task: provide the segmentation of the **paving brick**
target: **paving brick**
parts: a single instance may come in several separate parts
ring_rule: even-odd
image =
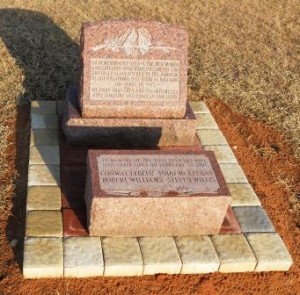
[[[197,129],[217,129],[219,128],[213,116],[209,113],[198,113],[194,115],[197,117]]]
[[[231,198],[231,206],[260,206],[261,204],[257,196],[249,183],[239,183],[235,184],[233,183],[229,183],[228,185],[227,183],[230,192]]]
[[[60,211],[42,211],[28,211],[26,218],[26,237],[62,237],[63,235],[62,216]]]
[[[104,272],[104,266],[102,249],[100,237],[73,237],[64,239],[64,277],[85,277],[102,276]]]
[[[56,129],[35,129],[31,131],[30,142],[30,146],[45,145],[59,145],[59,141],[58,132]]]
[[[139,239],[140,246],[144,263],[143,275],[151,275],[160,273],[175,274],[179,274],[181,270],[182,264],[175,242],[173,237],[144,237]]]
[[[29,165],[36,164],[47,164],[45,165],[52,164],[60,164],[60,160],[59,147],[58,145],[54,146],[50,145],[42,145],[38,146],[34,146],[30,148]]]
[[[81,209],[85,210],[85,204],[84,197],[85,191],[84,187],[79,188],[77,187],[72,187],[64,186],[62,183],[62,208],[77,209]]]
[[[174,238],[177,245],[181,260],[183,265],[181,271],[182,274],[190,274],[209,273],[217,271],[219,268],[220,263],[214,248],[210,239],[208,236],[182,236]]]
[[[141,253],[139,245],[137,238],[116,238],[104,237],[102,240],[102,247],[103,251],[105,268],[104,273],[105,276],[135,276],[142,275],[143,271],[143,262]]]
[[[243,234],[233,234],[229,235],[216,235],[211,237],[212,241],[217,253],[220,262],[220,266],[219,271],[228,273],[231,272],[241,272],[254,271],[256,264],[256,259],[246,239]]]
[[[24,245],[23,274],[24,278],[46,278],[63,277],[63,251],[62,238],[25,238]]]
[[[291,266],[293,262],[291,257],[286,247],[280,237],[277,233],[250,233],[246,235],[246,236],[258,261],[255,271],[287,271]]]
[[[34,186],[28,188],[27,199],[27,211],[36,210],[60,210],[61,208],[61,191],[59,187],[43,186]]]
[[[60,186],[60,166],[58,165],[31,165],[29,166],[28,177],[28,185],[29,187],[34,186]]]
[[[220,130],[216,129],[198,129],[196,132],[197,135],[200,140],[202,145],[226,145],[228,144],[225,137],[224,136]]]
[[[63,219],[64,237],[71,237],[69,236],[76,237],[82,237],[89,236],[89,234],[87,228],[87,221],[86,210],[80,210],[64,209],[63,212]]]
[[[210,113],[210,111],[206,104],[202,101],[189,101],[189,103],[192,109],[195,114],[198,113]]]
[[[223,222],[220,230],[219,234],[226,234],[241,233],[241,229],[236,217],[231,207],[229,206],[227,211]]]
[[[66,103],[65,100],[58,100],[57,103],[57,108],[56,112],[58,116],[62,116],[64,114],[65,108]]]
[[[228,146],[230,145],[206,145],[202,147],[205,149],[203,150],[212,151],[215,153],[218,163],[237,163],[237,160],[230,147]]]
[[[87,157],[88,147],[84,146],[77,146],[69,144],[65,143],[67,142],[62,142],[60,147],[61,159],[61,164],[64,165],[86,165],[86,161]]]
[[[233,207],[233,210],[237,218],[242,230],[242,232],[246,233],[255,232],[275,232],[275,230],[272,224],[263,208],[260,206],[251,206],[249,207]]]
[[[58,119],[57,115],[47,114],[31,114],[31,128],[34,129],[58,129]]]
[[[230,164],[220,163],[220,167],[223,173],[226,183],[248,183],[248,181],[240,165],[236,164]]]
[[[56,101],[45,101],[39,100],[40,101],[35,100],[37,101],[31,101],[31,114],[56,114]]]
[[[86,177],[86,166],[80,165],[62,165],[61,168],[61,179],[63,192],[65,189],[72,188],[83,188],[85,187]]]

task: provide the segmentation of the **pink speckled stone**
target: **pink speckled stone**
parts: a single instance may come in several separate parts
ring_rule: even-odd
[[[187,33],[184,29],[177,26],[151,21],[105,21],[85,23],[82,27],[81,38],[83,73],[81,84],[80,103],[83,117],[138,118],[182,118],[185,114],[187,98],[187,56],[188,38]]]
[[[169,151],[149,150],[145,151],[107,150],[90,150],[88,154],[88,171],[85,198],[89,232],[91,236],[109,236],[122,237],[155,236],[200,235],[218,234],[222,225],[230,200],[228,189],[215,158],[213,152],[195,152],[179,153]],[[168,174],[176,170],[176,175],[182,175],[180,166],[167,168],[172,161],[183,164],[183,175],[193,175],[198,171],[204,172],[213,171],[213,179],[197,181],[192,177],[193,181],[169,179]],[[159,158],[159,163],[168,163],[161,167],[149,168]],[[162,180],[149,181],[150,177],[156,177],[159,173],[163,173]],[[133,167],[127,163],[148,163],[148,165]],[[115,176],[115,172],[120,176],[117,180],[105,180],[104,178]],[[196,163],[200,163],[198,159],[205,159],[202,168],[196,167]],[[149,177],[153,170],[155,174]],[[130,177],[135,174],[134,180]],[[148,162],[147,157],[152,159]]]

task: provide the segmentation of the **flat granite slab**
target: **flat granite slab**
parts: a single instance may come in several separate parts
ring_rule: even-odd
[[[126,119],[122,118],[85,118],[81,116],[80,109],[78,103],[78,97],[77,90],[73,88],[68,91],[66,104],[66,108],[63,127],[65,135],[70,143],[79,144],[90,144],[91,142],[98,145],[102,148],[132,148],[137,147],[141,148],[161,146],[193,146],[197,123],[196,118],[190,106],[187,104],[186,111],[182,118],[173,119],[163,118],[153,119],[155,118],[148,119],[142,118],[136,119],[130,118]]]
[[[187,98],[187,56],[188,36],[185,30],[177,26],[151,21],[103,21],[83,24],[81,35],[81,44],[83,69],[80,102],[83,117],[122,118],[182,118],[185,113]]]
[[[135,151],[131,150],[90,150],[88,154],[87,167],[87,177],[85,197],[87,211],[89,232],[91,236],[109,236],[128,237],[151,236],[198,235],[218,234],[223,221],[230,201],[229,192],[213,152],[192,152],[180,153],[172,151],[146,150]]]

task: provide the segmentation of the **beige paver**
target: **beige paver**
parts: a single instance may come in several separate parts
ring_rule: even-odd
[[[220,163],[220,167],[226,182],[227,183],[248,183],[247,177],[245,175],[240,165],[233,163]]]
[[[104,266],[102,249],[100,237],[72,237],[64,239],[64,277],[87,277],[102,276],[104,272]]]
[[[34,186],[60,186],[60,166],[58,165],[30,165],[28,171],[28,185],[29,187]]]
[[[230,145],[207,145],[203,146],[204,150],[211,151],[213,151],[218,161],[218,163],[237,163],[237,160],[230,147],[228,146]]]
[[[192,109],[195,114],[198,113],[210,113],[210,111],[206,104],[202,101],[189,101],[190,105]]]
[[[198,137],[200,140],[202,145],[226,145],[228,144],[224,136],[220,130],[216,129],[198,129],[196,132]]]
[[[50,145],[40,145],[38,146],[34,146],[30,148],[29,165],[36,164],[60,164],[60,160],[59,147],[58,145],[54,146]]]
[[[58,187],[52,186],[46,187],[48,186],[34,186],[28,188],[27,197],[27,211],[38,210],[60,210],[61,208],[61,189]]]
[[[250,233],[246,235],[246,236],[258,261],[255,271],[287,271],[291,266],[293,262],[291,257],[284,243],[280,237],[277,233]]]
[[[31,128],[34,129],[58,129],[58,119],[57,115],[47,114],[31,114]]]
[[[141,253],[139,245],[137,238],[116,238],[104,237],[102,240],[102,246],[104,258],[104,266],[105,264],[104,275],[107,276],[135,276],[142,275],[143,271],[143,262]]]
[[[260,206],[244,206],[242,207],[233,207],[233,210],[238,221],[240,225],[241,229],[243,233],[256,232],[275,232],[275,230],[273,226],[264,209]]]
[[[24,278],[46,278],[63,277],[63,253],[62,238],[35,238],[26,238],[24,242],[24,253],[23,270],[23,274]]]
[[[257,196],[249,183],[239,183],[233,184],[235,183],[229,183],[228,185],[227,183],[231,196],[231,206],[260,206],[261,204],[258,197]]]
[[[217,129],[219,128],[218,125],[215,120],[213,116],[209,113],[196,113],[195,115],[197,119],[197,129]]]
[[[211,241],[208,236],[182,236],[174,238],[177,245],[181,260],[183,265],[181,272],[183,274],[192,274],[209,273],[217,271],[219,268],[220,263],[218,257]]]
[[[56,114],[56,101],[45,101],[38,100],[40,101],[34,100],[36,101],[31,101],[31,114]]]
[[[181,270],[182,264],[175,242],[173,237],[144,237],[139,239],[140,246],[144,263],[143,275],[151,275],[160,273],[175,274],[179,274]]]
[[[229,235],[215,235],[211,237],[213,244],[215,248],[220,262],[219,272],[241,272],[254,271],[257,262],[255,257],[246,239],[243,234],[231,234]]]
[[[30,146],[47,145],[59,145],[59,141],[58,132],[56,129],[35,129],[31,131],[30,142]]]
[[[26,218],[26,237],[62,237],[63,235],[62,215],[60,211],[44,211],[38,210],[40,211],[28,211]]]

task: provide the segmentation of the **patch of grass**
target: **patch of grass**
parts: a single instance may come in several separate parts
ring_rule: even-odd
[[[70,85],[78,82],[80,76],[79,41],[81,23],[86,21],[120,19],[136,19],[153,20],[185,26],[189,34],[189,73],[188,86],[189,99],[195,100],[210,97],[216,97],[226,102],[234,109],[263,121],[283,131],[289,140],[293,142],[296,155],[300,158],[300,78],[299,57],[296,49],[300,45],[299,39],[300,25],[299,21],[300,9],[299,2],[295,0],[237,1],[233,0],[209,1],[199,0],[155,1],[143,0],[79,1],[2,0],[0,4],[0,120],[0,179],[5,179],[7,163],[6,151],[12,143],[7,140],[10,136],[12,123],[16,115],[16,102],[33,99],[61,99]],[[7,185],[10,179],[0,183]],[[4,190],[1,190],[1,201]]]

